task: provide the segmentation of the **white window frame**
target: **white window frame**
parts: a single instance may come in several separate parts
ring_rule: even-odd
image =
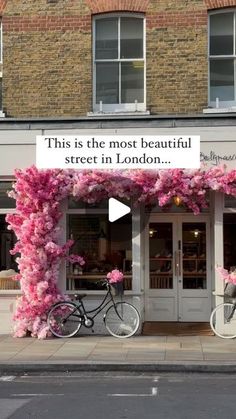
[[[103,14],[98,16],[94,16],[93,21],[93,112],[98,113],[118,113],[135,112],[146,112],[146,22],[144,14],[126,13],[110,13],[108,14]],[[130,103],[108,104],[96,104],[96,62],[109,62],[125,62],[140,61],[144,63],[144,103]],[[143,58],[118,59],[100,60],[95,60],[95,52],[96,30],[96,21],[100,19],[109,18],[113,17],[118,18],[118,25],[120,28],[120,18],[124,17],[139,18],[143,20]],[[120,31],[118,28],[118,41],[120,41]],[[120,85],[120,74],[119,76],[119,87]]]
[[[210,107],[222,109],[222,108],[229,111],[235,111],[236,107],[236,31],[235,33],[236,27],[236,8],[223,9],[211,11],[208,15],[208,103]],[[219,103],[216,103],[216,101],[211,101],[210,93],[211,89],[210,84],[210,63],[211,59],[219,60],[228,59],[234,59],[234,89],[235,101],[225,101],[219,100]],[[233,55],[210,55],[210,19],[212,15],[219,14],[225,14],[228,13],[234,13],[233,29],[234,33],[233,44]]]

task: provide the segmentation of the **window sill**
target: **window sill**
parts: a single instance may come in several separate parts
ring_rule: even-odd
[[[86,294],[87,297],[86,298],[90,296],[101,296],[101,295],[105,296],[106,292],[105,290],[84,290],[69,290],[64,292],[67,295],[74,295],[83,293]],[[124,295],[127,296],[139,296],[143,294],[142,292],[137,292],[130,290],[126,290],[128,291],[124,291]]]
[[[1,289],[0,292],[0,297],[3,296],[7,296],[5,295],[9,296],[10,295],[15,296],[22,295],[22,291],[19,289],[20,290],[14,289],[15,290],[11,289],[8,290],[4,289],[5,290]]]
[[[203,109],[203,113],[206,114],[213,114],[230,113],[236,113],[236,106],[231,106],[233,107],[217,108],[209,108]]]
[[[128,111],[110,112],[103,112],[96,111],[92,112],[88,112],[87,115],[89,117],[93,117],[114,116],[135,116],[150,115],[150,111]]]

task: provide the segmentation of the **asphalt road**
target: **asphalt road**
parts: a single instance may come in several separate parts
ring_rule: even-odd
[[[0,376],[0,419],[27,419],[31,418],[44,419],[81,419],[157,419],[212,419],[216,418],[226,419],[235,417],[235,401],[236,375],[210,374],[186,374],[134,375],[114,373],[104,374],[99,373],[77,374],[52,374],[48,375],[45,373],[40,375]]]

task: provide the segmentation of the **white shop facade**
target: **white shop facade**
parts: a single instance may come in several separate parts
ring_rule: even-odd
[[[141,313],[142,322],[149,321],[176,322],[208,322],[212,308],[222,301],[222,297],[215,296],[214,291],[220,294],[223,290],[223,282],[214,269],[217,264],[231,270],[236,264],[236,199],[216,192],[211,192],[209,198],[209,207],[200,214],[195,215],[176,201],[168,210],[156,206],[151,208],[143,205],[132,209],[131,213],[113,223],[108,222],[108,202],[102,202],[98,205],[87,205],[69,198],[62,203],[63,216],[60,221],[62,243],[71,237],[74,241],[72,251],[85,257],[86,263],[84,268],[63,262],[60,269],[59,286],[62,291],[68,294],[74,294],[80,290],[88,295],[87,300],[91,307],[99,301],[104,292],[97,283],[101,279],[115,266],[125,273],[125,299],[134,304]],[[116,120],[103,125],[98,121],[57,122],[53,121],[10,122],[0,126],[0,238],[1,244],[0,273],[0,334],[12,332],[12,318],[17,298],[22,293],[17,283],[13,282],[5,273],[11,269],[17,271],[17,264],[9,252],[15,241],[13,233],[6,229],[5,214],[14,212],[14,201],[6,196],[6,190],[9,190],[14,179],[14,168],[27,168],[35,163],[35,149],[36,135],[79,135],[138,134],[142,131],[147,135],[201,135],[201,159],[210,167],[226,163],[228,171],[236,168],[236,125],[225,125],[225,121],[212,125],[212,120],[194,120],[194,125],[187,120],[178,123],[167,125],[168,121],[156,121],[156,127],[153,120],[144,122],[137,120],[132,123]],[[101,321],[95,331],[99,333],[106,333]]]

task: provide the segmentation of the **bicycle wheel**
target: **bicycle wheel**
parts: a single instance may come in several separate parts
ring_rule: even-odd
[[[49,328],[53,335],[60,338],[63,337],[71,337],[75,335],[79,330],[81,326],[81,314],[78,307],[74,304],[69,302],[61,302],[54,305],[51,309],[48,314],[47,321]]]
[[[231,339],[236,337],[236,310],[233,314],[232,318],[229,318],[232,313],[234,309],[234,304],[230,303],[223,303],[219,305],[212,311],[210,318],[210,324],[213,331],[216,335],[222,338],[227,339]]]
[[[105,326],[111,335],[118,338],[127,338],[133,336],[137,331],[140,324],[140,317],[138,312],[134,306],[128,303],[124,302],[114,304],[116,305],[109,307],[106,313],[104,318]]]

